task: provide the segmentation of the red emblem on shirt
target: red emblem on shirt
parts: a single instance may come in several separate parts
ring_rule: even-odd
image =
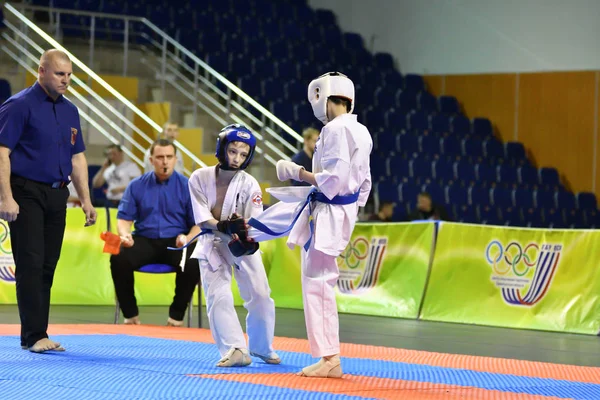
[[[75,146],[76,138],[78,132],[76,128],[71,128],[71,144]]]
[[[253,205],[257,207],[261,207],[263,205],[262,194],[263,193],[257,192],[252,195],[252,201]]]

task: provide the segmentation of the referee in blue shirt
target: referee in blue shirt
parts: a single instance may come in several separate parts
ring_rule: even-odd
[[[185,312],[200,277],[198,260],[190,257],[196,244],[189,246],[183,272],[179,266],[183,253],[179,251],[168,250],[167,247],[181,247],[199,233],[200,229],[195,223],[188,186],[188,178],[174,170],[177,159],[173,143],[165,139],[159,139],[151,146],[149,158],[155,170],[132,180],[127,187],[118,208],[117,219],[117,228],[122,244],[121,253],[111,256],[111,271],[117,297],[125,319],[125,324],[140,324],[139,313],[134,292],[134,271],[145,265],[157,263],[170,265],[176,268],[176,282],[175,295],[169,311],[168,326],[182,326]],[[135,222],[135,230],[132,235],[131,230]]]
[[[75,105],[63,97],[69,85],[73,67],[68,56],[59,50],[48,50],[41,57],[38,72],[38,80],[34,85],[14,95],[0,106],[0,218],[9,222],[13,255],[16,267],[16,292],[21,324],[21,347],[34,352],[64,349],[60,344],[49,339],[47,333],[51,287],[56,266],[60,256],[65,226],[67,200],[69,196],[68,182],[71,177],[82,204],[87,226],[95,223],[96,213],[90,201],[87,164],[78,111]]]

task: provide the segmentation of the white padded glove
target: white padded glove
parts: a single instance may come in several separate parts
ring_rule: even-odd
[[[276,165],[277,176],[280,181],[286,181],[290,179],[297,180],[295,181],[300,181],[299,176],[300,171],[303,167],[290,161],[283,160],[279,160]]]

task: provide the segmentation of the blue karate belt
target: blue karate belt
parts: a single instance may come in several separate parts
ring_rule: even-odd
[[[200,233],[194,236],[188,243],[181,247],[180,248],[176,247],[167,247],[168,250],[183,250],[183,249],[188,247],[189,246],[197,239],[201,236],[210,233],[212,233],[212,230],[208,229],[202,229]]]
[[[253,218],[248,221],[248,224],[252,227],[262,232],[272,236],[285,236],[293,227],[306,207],[312,202],[320,202],[328,204],[341,205],[347,205],[357,202],[361,191],[348,195],[338,195],[331,199],[327,198],[323,193],[313,189],[308,195],[306,200],[298,212],[289,226],[284,230],[277,233],[261,222]],[[312,208],[309,207],[309,219],[310,235],[308,241],[304,246],[304,250],[308,251],[312,238],[314,230],[314,224],[312,218]]]

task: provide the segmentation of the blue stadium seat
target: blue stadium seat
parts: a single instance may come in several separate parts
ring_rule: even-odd
[[[355,49],[358,48],[364,48],[364,42],[362,36],[360,35],[361,34],[348,32],[343,34],[343,42],[342,42],[345,48]]]
[[[482,224],[491,225],[502,225],[502,222],[501,222],[498,208],[487,205],[479,205],[477,208],[479,216],[479,219]]]
[[[409,114],[408,119],[408,124],[410,129],[422,131],[428,130],[428,115],[421,111],[417,111]]]
[[[238,79],[238,85],[244,92],[253,97],[261,95],[262,89],[261,81],[252,76],[247,77],[243,77]]]
[[[434,175],[435,179],[439,182],[443,182],[447,183],[455,180],[454,169],[454,164],[448,161],[439,159],[434,161],[433,165]]]
[[[514,206],[512,196],[512,191],[506,189],[498,188],[493,188],[490,192],[493,205],[497,207],[505,208],[509,208]]]
[[[385,114],[377,107],[373,107],[368,109],[364,112],[364,116],[365,124],[369,126],[369,129],[377,129],[386,126],[385,123],[386,123],[384,118]]]
[[[556,203],[558,208],[561,209],[567,209],[567,210],[576,208],[576,198],[574,194],[570,192],[562,191],[560,191],[556,193]]]
[[[432,162],[424,159],[419,158],[417,159],[412,159],[410,163],[411,177],[429,178],[433,178],[433,173]]]
[[[394,88],[395,92],[399,92],[402,91],[403,85],[403,78],[401,73],[394,69],[390,69],[392,70],[383,71],[381,74],[383,84],[388,87]]]
[[[292,60],[280,60],[275,63],[276,75],[279,79],[284,80],[298,79],[297,73],[298,75],[296,64]]]
[[[505,225],[514,226],[523,226],[524,224],[521,209],[514,207],[508,207],[501,210],[501,217]]]
[[[523,209],[524,222],[526,226],[534,228],[543,228],[548,227],[544,220],[543,213],[543,209],[534,208],[529,209]]]
[[[408,119],[406,114],[403,110],[390,109],[385,113],[384,118],[385,125],[389,128],[394,131],[399,131],[403,129],[408,129]]]
[[[457,135],[464,136],[471,134],[471,124],[470,120],[466,117],[461,115],[454,115],[451,120],[451,132]]]
[[[577,208],[584,210],[591,209],[597,209],[597,199],[594,193],[588,192],[581,192],[577,194]]]
[[[430,184],[422,186],[422,191],[427,193],[431,196],[433,203],[441,205],[445,204],[446,202],[445,189],[440,186],[436,184]]]
[[[455,217],[458,222],[471,223],[479,223],[479,219],[478,217],[476,208],[466,205],[460,206],[455,207],[456,213],[456,217]]]
[[[535,192],[536,208],[556,208],[556,192],[552,191],[542,190],[536,190]]]
[[[401,183],[399,186],[400,197],[400,201],[404,203],[410,204],[414,204],[417,200],[417,196],[422,191],[420,187],[412,183]]]
[[[506,142],[505,147],[506,158],[509,160],[519,161],[527,158],[526,157],[525,149],[522,143],[518,142]]]
[[[562,210],[558,209],[548,209],[544,211],[544,215],[545,225],[551,228],[556,229],[564,229],[568,227],[568,225],[565,220]]]
[[[460,205],[460,206],[469,204],[469,194],[467,189],[463,187],[456,185],[446,186],[446,196],[448,203],[455,205]]]
[[[497,167],[499,183],[500,182],[506,183],[510,185],[518,183],[518,173],[517,168],[507,165],[500,165]]]
[[[370,164],[372,179],[373,181],[377,181],[381,178],[387,177],[390,175],[388,169],[388,163],[387,159],[383,157],[379,157],[372,153],[370,160]]]
[[[530,190],[526,189],[519,188],[513,191],[514,203],[516,207],[525,208],[525,209],[534,207],[534,192]]]
[[[492,166],[488,164],[479,163],[476,167],[476,171],[477,173],[478,179],[481,183],[485,183],[490,184],[498,181],[497,174],[497,167]]]
[[[451,130],[450,123],[451,121],[449,116],[444,114],[439,114],[430,116],[430,129],[434,132],[439,133],[450,132]]]
[[[463,155],[470,157],[483,157],[483,142],[478,139],[463,139]]]
[[[399,203],[399,194],[398,185],[394,183],[391,179],[387,179],[382,181],[376,184],[376,191],[379,201],[389,201]]]
[[[491,139],[485,140],[483,144],[484,146],[484,153],[487,158],[492,158],[497,160],[505,157],[504,149],[504,145],[496,139],[492,138]]]
[[[399,150],[404,153],[411,154],[420,151],[419,144],[419,136],[408,133],[406,133],[399,136]]]
[[[428,112],[429,113],[437,112],[437,101],[435,97],[429,93],[425,91],[421,91],[417,96],[417,102],[419,110]]]
[[[474,183],[478,181],[476,167],[472,164],[465,161],[459,161],[454,164],[454,172],[456,179],[466,182],[470,184]]]
[[[522,166],[518,168],[519,182],[520,184],[533,186],[539,184],[539,172],[537,168],[528,165],[526,166]]]
[[[315,12],[316,19],[325,26],[330,25],[337,25],[337,23],[335,15],[332,11],[324,9],[316,9]]]
[[[280,119],[284,121],[290,121],[295,119],[294,110],[294,105],[289,102],[282,99],[280,101],[272,103],[271,108],[271,112]]]
[[[375,65],[381,70],[393,70],[394,68],[394,61],[392,55],[388,53],[384,53],[382,52],[380,53],[376,53],[374,56]]]
[[[452,114],[460,114],[460,106],[457,99],[453,96],[440,96],[438,99],[439,110],[441,113]]]
[[[381,110],[385,110],[396,107],[396,102],[395,97],[397,89],[385,86],[377,88],[374,94],[375,100],[375,105]]]
[[[472,122],[474,135],[479,136],[477,137],[485,138],[493,136],[493,128],[490,120],[486,118],[474,118]]]
[[[425,84],[423,79],[421,75],[413,74],[407,74],[404,78],[404,88],[407,90],[414,92],[418,92],[424,90],[425,90]]]
[[[473,186],[468,189],[469,200],[469,204],[474,205],[487,205],[491,204],[491,198],[490,189],[482,186]]]
[[[417,96],[415,92],[403,90],[396,93],[396,104],[398,109],[406,113],[412,110],[417,110]]]
[[[565,210],[565,221],[568,226],[575,229],[586,229],[590,226],[586,223],[584,211],[576,209],[572,209],[570,210]]]
[[[389,172],[391,176],[395,176],[401,178],[410,176],[410,169],[409,160],[399,155],[389,157],[388,167],[389,165]]]
[[[420,148],[421,152],[430,155],[437,155],[441,153],[440,140],[437,136],[430,134],[426,135],[420,135]]]
[[[554,186],[558,186],[560,185],[560,181],[558,172],[555,168],[551,168],[545,167],[540,169],[540,176],[541,184],[544,185]]]
[[[600,228],[600,213],[598,210],[594,209],[589,209],[584,211],[584,213],[587,225],[591,228],[595,229]]]
[[[441,139],[441,145],[442,153],[446,155],[455,155],[457,156],[462,154],[462,147],[461,142],[457,138],[452,136],[448,136]]]
[[[377,150],[385,153],[390,152],[395,152],[399,150],[398,142],[399,136],[387,131],[379,133],[375,141]]]

